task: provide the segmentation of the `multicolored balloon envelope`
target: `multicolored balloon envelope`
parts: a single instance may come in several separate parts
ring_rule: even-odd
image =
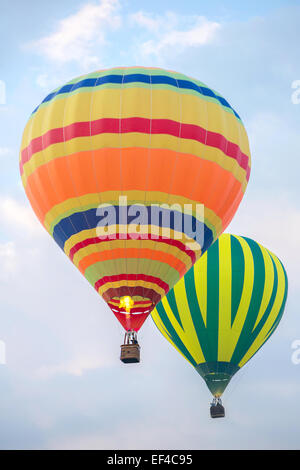
[[[286,303],[288,283],[286,273],[283,266],[277,257],[258,243],[248,238],[227,234],[223,234],[205,254],[162,300],[152,313],[152,317],[159,330],[174,347],[192,364],[205,381],[212,394],[217,398],[221,396],[233,375],[255,354],[274,332],[280,321]]]
[[[20,159],[20,169],[27,196],[38,218],[64,252],[104,299],[126,330],[138,330],[152,309],[223,231],[232,218],[243,196],[250,175],[250,158],[247,135],[240,118],[225,99],[202,83],[181,74],[160,69],[144,68],[116,68],[95,72],[75,79],[48,95],[32,114],[24,131]],[[184,224],[176,227],[175,218],[184,212]],[[201,214],[195,209],[198,204],[204,209]]]

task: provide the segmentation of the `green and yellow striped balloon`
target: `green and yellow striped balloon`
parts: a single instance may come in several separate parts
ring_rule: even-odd
[[[283,313],[286,300],[288,283],[285,270],[279,259],[267,249],[249,238],[227,234],[223,234],[163,299],[152,313],[153,320],[161,332],[174,347],[192,364],[203,378],[214,397],[220,397],[234,374],[257,352],[278,326]]]

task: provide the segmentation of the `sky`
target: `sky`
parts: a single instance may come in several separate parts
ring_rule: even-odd
[[[300,392],[300,350],[300,322],[299,314],[300,292],[300,208],[299,204],[300,140],[300,77],[299,42],[300,4],[293,0],[235,1],[170,0],[146,2],[142,0],[57,1],[45,2],[34,0],[5,2],[0,0],[0,240],[0,344],[5,345],[5,364],[0,364],[0,449],[300,449],[300,411],[297,405]],[[245,196],[227,232],[251,237],[276,254],[286,267],[289,280],[289,295],[283,319],[273,336],[246,366],[233,378],[224,395],[227,417],[222,420],[211,420],[209,416],[210,395],[199,375],[160,334],[149,317],[139,335],[142,363],[126,367],[118,358],[124,332],[104,302],[63,254],[37,221],[27,200],[19,177],[18,160],[22,133],[30,113],[52,89],[79,75],[101,68],[131,65],[156,66],[178,71],[197,78],[222,94],[240,115],[248,132],[252,158],[252,172]]]

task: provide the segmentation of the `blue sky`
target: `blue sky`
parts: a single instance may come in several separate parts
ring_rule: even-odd
[[[299,412],[296,405],[300,391],[300,366],[292,363],[292,342],[300,337],[299,303],[300,227],[299,191],[300,105],[292,102],[293,82],[300,79],[299,48],[300,5],[298,1],[163,1],[108,0],[89,2],[69,0],[46,2],[16,0],[5,5],[5,14],[1,16],[0,39],[1,49],[0,78],[6,85],[6,102],[0,105],[0,339],[6,342],[6,365],[0,365],[0,449],[104,448],[209,449],[299,448]],[[25,198],[18,173],[18,153],[23,129],[32,110],[55,87],[76,76],[95,69],[119,65],[138,65],[161,66],[196,77],[224,95],[242,117],[249,135],[252,158],[252,172],[245,198],[227,231],[254,238],[279,256],[285,265],[289,276],[289,295],[285,314],[279,328],[262,350],[235,376],[224,395],[228,418],[212,421],[208,415],[209,393],[200,377],[160,335],[149,318],[141,332],[142,364],[130,367],[122,365],[118,358],[123,331],[104,303],[38,224]]]

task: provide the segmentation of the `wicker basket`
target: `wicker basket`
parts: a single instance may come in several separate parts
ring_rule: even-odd
[[[225,410],[223,406],[219,403],[215,405],[212,405],[210,408],[211,419],[212,418],[218,418],[225,417]]]
[[[121,354],[120,358],[123,363],[136,363],[140,362],[140,346],[137,344],[124,344],[122,345],[121,346]]]

